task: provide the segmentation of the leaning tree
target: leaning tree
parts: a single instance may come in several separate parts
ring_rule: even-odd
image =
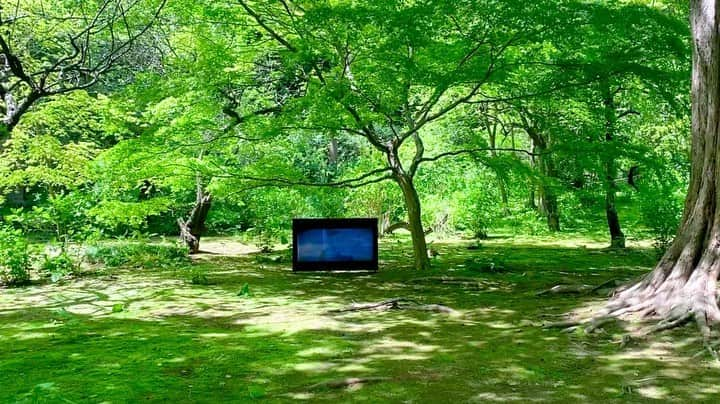
[[[312,185],[357,186],[387,180],[395,182],[402,192],[408,217],[416,269],[424,269],[430,266],[421,214],[421,205],[415,183],[420,167],[425,163],[462,154],[488,152],[491,148],[452,150],[426,150],[426,142],[432,127],[460,112],[465,104],[486,98],[484,91],[490,83],[500,80],[525,60],[533,56],[533,46],[541,42],[556,21],[555,2],[522,2],[515,0],[503,0],[479,7],[475,1],[389,2],[307,2],[238,1],[255,27],[278,45],[278,53],[286,60],[295,62],[294,70],[305,78],[305,95],[284,109],[286,131],[334,131],[360,139],[385,161],[378,168],[356,178],[328,184],[315,184],[278,178],[260,178],[235,173],[237,177],[256,183],[273,183],[279,185]]]
[[[720,197],[718,193],[720,186],[720,3],[716,0],[692,0],[690,15],[693,48],[692,69],[692,146],[691,177],[682,220],[674,242],[651,273],[639,281],[620,290],[613,296],[601,314],[613,317],[629,313],[639,313],[643,316],[660,318],[660,322],[654,330],[667,329],[684,324],[694,319],[697,323],[707,344],[712,326],[720,321],[720,310],[718,303],[717,280],[720,270]]]

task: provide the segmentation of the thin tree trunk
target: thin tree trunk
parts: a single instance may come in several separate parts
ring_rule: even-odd
[[[339,144],[337,139],[333,138],[328,144],[328,161],[330,165],[334,165],[338,163],[339,155]]]
[[[499,191],[501,196],[501,201],[503,216],[510,216],[511,214],[509,207],[507,187],[501,170],[494,168],[493,170],[495,173]],[[496,146],[496,134],[497,126],[492,126],[488,123],[487,125],[489,130],[488,130],[490,146],[490,153],[493,159],[497,157]]]
[[[497,180],[500,193],[501,197],[502,212],[503,216],[510,216],[511,214],[509,207],[507,187],[503,178],[499,175],[497,175]]]
[[[548,228],[551,232],[556,232],[560,231],[559,212],[557,198],[551,186],[545,183],[545,179],[554,178],[555,174],[554,165],[550,156],[546,154],[547,148],[544,145],[535,147],[540,154],[537,160],[538,166],[541,172],[545,178],[538,184],[539,208],[542,214],[546,217]]]
[[[652,272],[642,280],[617,293],[602,314],[619,315],[631,312],[639,312],[645,316],[655,315],[665,320],[664,324],[690,317],[694,318],[707,342],[710,336],[710,326],[720,322],[720,310],[717,303],[717,279],[720,272],[720,198],[718,192],[720,185],[720,23],[719,9],[716,0],[691,0],[691,20],[693,39],[692,110],[692,150],[691,177],[682,220],[675,240]]]
[[[606,216],[611,239],[611,248],[625,248],[625,237],[623,232],[622,232],[617,211],[615,205],[615,199],[616,195],[614,190],[607,189],[605,197],[605,204]]]
[[[620,223],[615,201],[617,189],[615,182],[617,175],[617,167],[614,152],[614,148],[611,147],[609,152],[605,156],[604,168],[605,170],[605,207],[607,222],[611,240],[611,248],[625,248],[625,236],[621,229]],[[613,145],[615,134],[617,117],[614,96],[610,84],[608,80],[603,80],[602,85],[606,132],[605,137],[606,144]]]
[[[382,237],[387,233],[389,233],[388,230],[391,225],[390,220],[390,212],[384,212],[380,215],[381,217],[379,225],[379,236]]]
[[[529,181],[528,188],[526,207],[531,210],[536,210],[539,208],[536,204],[536,190],[537,186],[534,181]],[[536,160],[533,154],[529,160],[529,164],[532,169],[536,169]],[[536,149],[533,144],[533,150],[532,148],[533,153],[536,153]],[[534,142],[531,138],[531,142],[535,143]]]
[[[388,164],[392,171],[394,180],[400,187],[402,191],[408,216],[408,228],[411,233],[412,240],[415,269],[422,270],[430,268],[430,263],[425,235],[422,225],[420,200],[414,185],[413,179],[424,152],[424,146],[421,138],[416,133],[413,137],[415,146],[415,155],[408,171],[404,168],[399,156],[397,143],[389,142],[386,152],[386,156]]]
[[[421,214],[421,207],[419,198],[411,177],[405,174],[395,174],[395,180],[402,190],[408,215],[408,228],[411,233],[415,266],[417,270],[429,269],[430,264],[424,230],[422,225]]]
[[[530,183],[528,193],[527,195],[526,208],[530,210],[536,210],[539,208],[536,204],[536,198],[535,185],[534,183]]]

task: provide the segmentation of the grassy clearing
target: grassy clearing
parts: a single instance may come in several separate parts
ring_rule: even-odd
[[[441,252],[431,273],[419,273],[409,268],[411,248],[405,238],[385,240],[381,246],[382,270],[377,274],[293,274],[289,263],[235,247],[238,255],[207,254],[189,267],[161,270],[123,270],[66,282],[0,291],[0,402],[212,402],[225,401],[398,402],[583,401],[638,402],[651,401],[714,402],[720,393],[720,366],[706,359],[692,358],[700,346],[694,328],[680,329],[623,349],[617,344],[628,325],[620,324],[597,336],[541,330],[540,324],[574,310],[581,312],[603,301],[601,296],[536,296],[537,292],[560,283],[599,284],[611,278],[629,279],[647,271],[656,262],[652,250],[635,246],[626,252],[608,252],[597,241],[553,238],[497,238],[484,242],[479,250],[467,250],[467,242],[434,243]],[[448,305],[462,312],[461,316],[407,310],[327,314],[353,302],[370,302],[398,296]],[[478,284],[447,285],[413,279],[442,275],[474,278]],[[351,378],[381,378],[337,388],[323,382]],[[201,285],[190,282],[202,273]]]

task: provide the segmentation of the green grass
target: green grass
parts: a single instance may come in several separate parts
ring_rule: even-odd
[[[190,267],[159,271],[121,270],[110,276],[88,276],[68,282],[0,290],[0,402],[8,402],[284,402],[303,399],[312,402],[490,402],[495,401],[602,402],[714,402],[720,392],[720,366],[705,357],[692,357],[701,347],[694,328],[679,329],[622,349],[617,342],[631,324],[619,324],[596,336],[542,329],[541,324],[571,311],[580,312],[603,302],[600,296],[536,296],[537,292],[559,283],[599,284],[611,278],[629,279],[648,271],[655,261],[653,250],[636,247],[626,252],[604,251],[596,241],[540,237],[488,239],[479,250],[467,250],[467,242],[435,243],[441,253],[432,272],[420,274],[409,267],[411,250],[405,238],[386,240],[381,246],[382,270],[376,274],[291,273],[287,259],[279,261],[254,254],[234,256],[207,255]],[[405,310],[328,315],[327,311],[356,302],[376,301],[399,296],[448,305],[462,312],[461,316]],[[416,278],[441,275],[476,278],[480,288],[412,281]],[[322,382],[349,377],[387,377],[381,381],[340,388],[313,386]],[[503,270],[487,271],[490,262]],[[200,273],[206,282],[191,282]]]

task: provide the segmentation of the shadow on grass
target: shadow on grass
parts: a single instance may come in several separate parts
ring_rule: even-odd
[[[471,251],[462,244],[435,244],[441,252],[433,271],[419,274],[407,267],[407,242],[382,244],[383,268],[376,274],[291,273],[288,262],[258,263],[258,256],[216,257],[197,263],[192,271],[203,271],[212,281],[210,285],[191,285],[188,272],[120,272],[115,280],[89,278],[62,285],[47,285],[3,291],[0,297],[0,402],[120,401],[241,402],[256,399],[281,402],[293,400],[378,402],[601,401],[712,401],[720,392],[720,370],[716,365],[690,356],[698,348],[694,333],[679,330],[644,344],[621,349],[616,342],[623,329],[621,324],[602,335],[588,336],[540,329],[543,319],[602,299],[591,296],[535,296],[535,292],[561,282],[599,283],[612,277],[625,279],[647,270],[653,261],[644,250],[617,253],[558,246],[512,244],[498,240]],[[461,316],[405,310],[374,311],[331,314],[327,312],[351,303],[377,301],[397,296],[448,305],[462,312]],[[441,275],[476,278],[478,287],[413,282],[416,278]],[[357,378],[355,382],[335,388],[322,382]],[[502,271],[487,271],[489,262],[503,267]]]

